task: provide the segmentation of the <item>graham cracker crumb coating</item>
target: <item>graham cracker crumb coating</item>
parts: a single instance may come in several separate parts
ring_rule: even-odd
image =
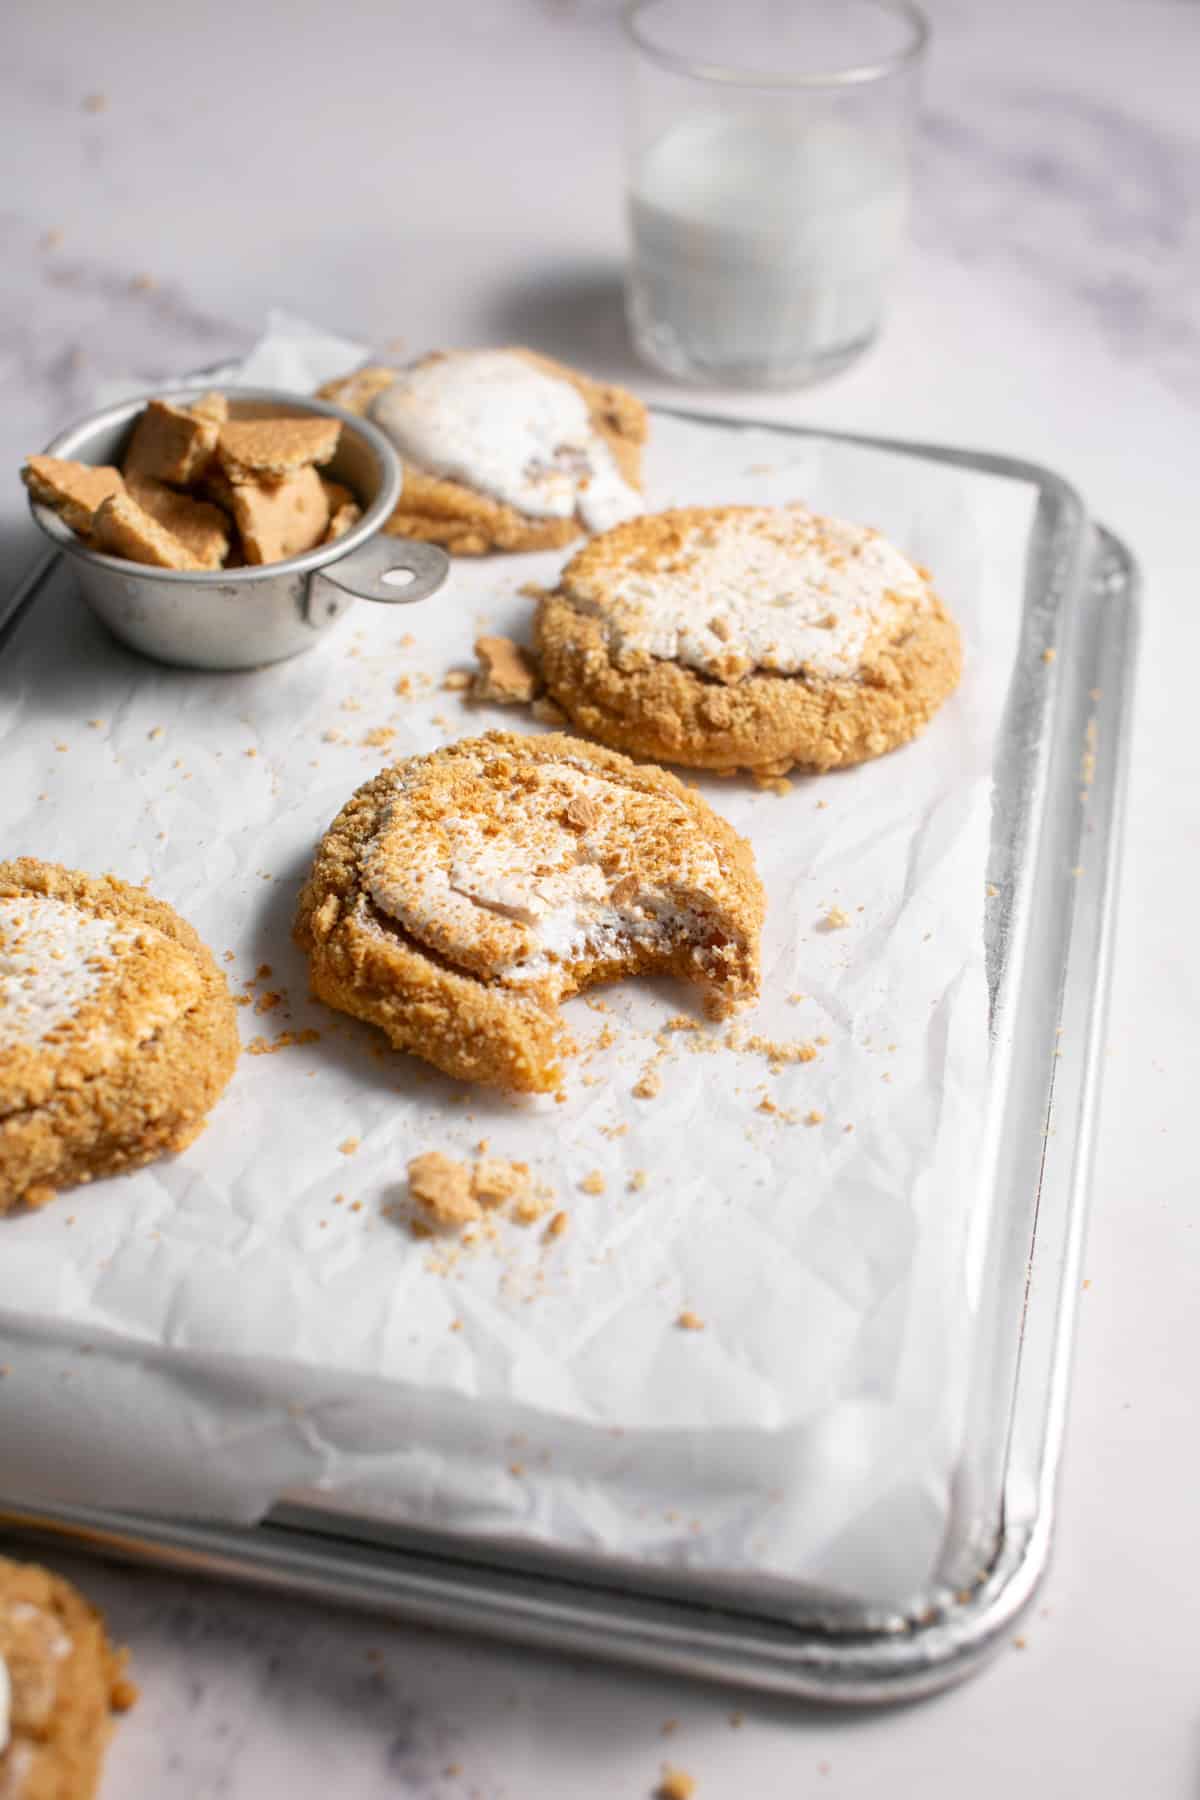
[[[350,375],[325,382],[316,389],[317,396],[359,416],[367,416],[373,399],[396,381],[399,370],[379,365],[367,365]]]
[[[0,900],[43,897],[63,903],[86,917],[111,921],[130,939],[95,993],[70,1018],[39,1041],[10,1044],[0,1058],[0,1215],[23,1203],[41,1205],[59,1190],[143,1165],[191,1143],[232,1074],[238,1053],[237,1015],[224,978],[198,935],[169,905],[111,876],[93,877],[29,857],[0,863]]]
[[[309,958],[313,992],[328,1004],[383,1028],[395,1048],[416,1054],[455,1077],[518,1091],[549,1092],[559,1086],[562,1059],[570,1050],[558,1002],[598,982],[637,972],[674,973],[705,987],[714,1010],[730,1010],[757,995],[759,938],[765,903],[749,845],[672,775],[559,734],[531,737],[496,732],[388,767],[357,791],[322,838],[300,900],[294,936]],[[644,830],[627,834],[641,873],[614,878],[614,903],[626,882],[658,884],[668,894],[682,852],[702,849],[720,868],[717,891],[691,899],[707,908],[708,948],[696,942],[621,943],[621,948],[552,962],[552,978],[521,987],[503,973],[520,927],[485,904],[479,907],[478,941],[466,949],[434,918],[424,941],[377,905],[372,883],[398,801],[411,810],[411,863],[390,864],[392,882],[404,882],[411,867],[432,865],[442,820],[478,814],[502,857],[507,784],[551,783],[563,764],[603,784],[607,802],[645,822]],[[549,793],[546,806],[565,831],[582,836],[595,827],[590,806]]]

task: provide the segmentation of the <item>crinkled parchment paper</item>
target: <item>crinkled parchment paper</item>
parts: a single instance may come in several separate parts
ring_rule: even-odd
[[[482,628],[525,636],[532,605],[519,588],[552,581],[560,559],[549,554],[457,563],[444,593],[413,609],[358,605],[312,653],[259,673],[208,676],[158,667],[117,646],[84,608],[65,570],[0,656],[0,805],[5,849],[144,880],[192,920],[251,1002],[239,1013],[249,1053],[201,1139],[185,1155],[0,1224],[0,1488],[8,1495],[252,1521],[282,1493],[318,1489],[335,1505],[411,1523],[509,1536],[737,1580],[739,1590],[786,1594],[792,1581],[882,1604],[903,1602],[927,1581],[945,1531],[962,1418],[969,1335],[967,1236],[979,1210],[989,1045],[982,939],[992,756],[1018,629],[1032,488],[898,454],[658,417],[648,458],[648,503],[804,500],[877,525],[932,571],[965,630],[964,686],[920,741],[883,761],[765,793],[742,781],[703,781],[708,798],[752,839],[769,898],[762,1002],[744,1032],[819,1051],[806,1063],[728,1047],[711,1026],[655,1042],[670,1016],[694,1010],[687,990],[663,983],[606,990],[607,1012],[569,1003],[582,1050],[564,1099],[509,1100],[454,1084],[313,1002],[288,928],[314,840],[349,794],[385,761],[494,726],[539,729],[520,714],[470,706],[440,685]],[[412,1236],[403,1208],[406,1159],[431,1147],[465,1154],[483,1136],[494,1153],[527,1160],[570,1218],[560,1238],[508,1223],[470,1252]],[[354,350],[284,320],[243,369],[246,380],[307,386],[354,360]],[[631,1092],[652,1060],[663,1085],[650,1101]]]

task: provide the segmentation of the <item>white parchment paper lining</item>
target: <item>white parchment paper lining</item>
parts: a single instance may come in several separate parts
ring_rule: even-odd
[[[150,882],[224,955],[234,990],[282,995],[269,1012],[242,1009],[244,1039],[317,1028],[319,1041],[246,1057],[204,1135],[186,1155],[0,1224],[0,1489],[10,1496],[253,1521],[282,1493],[315,1489],[349,1511],[732,1577],[743,1592],[802,1583],[887,1606],[919,1593],[938,1557],[961,1430],[970,1320],[966,1237],[980,1205],[988,1046],[981,931],[993,748],[1015,645],[1035,490],[1022,483],[852,446],[657,418],[648,457],[649,504],[797,499],[877,525],[933,573],[965,630],[963,687],[918,743],[882,761],[773,794],[735,780],[702,783],[711,801],[752,839],[769,898],[762,1003],[745,1028],[775,1041],[822,1040],[817,1060],[772,1073],[761,1053],[694,1054],[679,1033],[654,1101],[631,1095],[665,1020],[691,1003],[669,984],[611,990],[608,1015],[571,1002],[572,1025],[586,1047],[608,1026],[616,1040],[571,1071],[564,1100],[509,1101],[450,1083],[311,1001],[288,927],[314,840],[352,790],[384,761],[525,717],[467,706],[439,685],[447,669],[469,665],[476,630],[528,632],[527,581],[551,582],[558,556],[459,561],[443,595],[410,610],[357,605],[313,653],[260,673],[208,676],[160,668],[115,645],[62,575],[0,659],[3,849]],[[402,1213],[405,1160],[428,1147],[466,1153],[480,1139],[533,1165],[570,1217],[561,1239],[505,1224],[495,1242],[456,1257],[411,1235]],[[308,388],[361,354],[290,320],[278,320],[241,372],[245,381]],[[705,1328],[676,1326],[686,1306]],[[598,1169],[604,1193],[580,1188]]]

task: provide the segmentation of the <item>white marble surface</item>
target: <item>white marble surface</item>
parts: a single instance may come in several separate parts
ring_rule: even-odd
[[[64,1560],[133,1647],[144,1699],[117,1735],[103,1794],[169,1800],[413,1796],[600,1800],[649,1794],[664,1758],[693,1770],[700,1800],[806,1795],[1063,1796],[1183,1798],[1200,1776],[1194,1371],[1200,1364],[1200,1299],[1190,1132],[1200,980],[1191,946],[1199,861],[1193,672],[1200,659],[1194,540],[1200,421],[1200,116],[1198,0],[938,0],[916,237],[884,339],[856,369],[819,391],[749,400],[758,415],[976,444],[1044,460],[1066,473],[1141,555],[1147,580],[1143,670],[1108,1066],[1056,1562],[1023,1639],[967,1688],[908,1711],[849,1718],[460,1642],[166,1576]],[[0,433],[7,467],[86,406],[97,378],[132,367],[157,380],[244,346],[275,304],[350,332],[411,345],[524,339],[662,395],[666,389],[630,365],[620,320],[619,47],[610,0],[444,0],[436,9],[372,0],[250,0],[235,9],[157,7],[117,0],[101,14],[81,0],[9,0],[0,23],[0,119],[6,179],[0,209]],[[30,546],[14,480],[0,504],[4,580],[14,580]],[[742,396],[716,394],[712,407],[747,409]]]

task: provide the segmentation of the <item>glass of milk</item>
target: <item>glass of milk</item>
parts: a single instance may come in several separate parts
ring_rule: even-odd
[[[625,17],[632,48],[628,202],[632,245],[627,294],[628,319],[637,350],[653,366],[677,377],[725,385],[792,386],[814,381],[848,364],[869,345],[879,328],[887,280],[902,247],[908,208],[911,146],[919,73],[929,28],[909,0],[630,0]]]

